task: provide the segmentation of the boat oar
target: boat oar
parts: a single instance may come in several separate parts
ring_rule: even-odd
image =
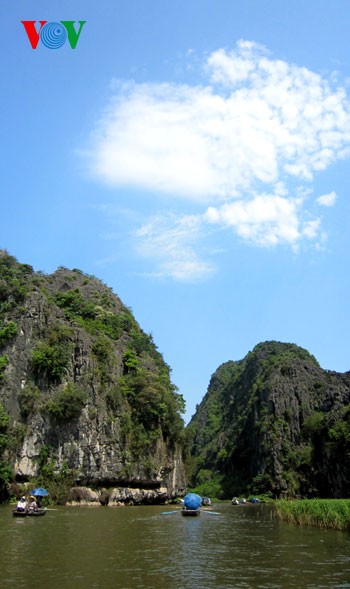
[[[203,513],[209,514],[212,515],[222,515],[218,512],[213,511],[199,510]]]
[[[172,510],[174,511],[169,511],[161,512],[161,515],[172,515],[178,513],[178,511]]]

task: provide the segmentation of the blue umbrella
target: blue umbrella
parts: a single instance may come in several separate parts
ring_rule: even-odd
[[[49,493],[46,489],[42,488],[37,488],[31,491],[30,490],[30,495],[40,497],[48,496],[49,494]]]
[[[195,510],[199,509],[199,506],[200,508],[202,502],[202,498],[197,494],[193,493],[189,493],[185,495],[184,500],[184,505],[186,509]]]

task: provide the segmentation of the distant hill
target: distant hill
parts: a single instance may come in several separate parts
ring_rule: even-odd
[[[170,380],[170,370],[150,336],[143,332],[130,311],[112,291],[100,281],[77,270],[59,269],[50,276],[34,272],[31,266],[19,263],[5,251],[0,251],[0,494],[5,498],[13,482],[41,481],[54,486],[69,480],[73,484],[101,487],[119,486],[155,490],[155,497],[169,498],[181,492],[185,484],[182,456],[184,425],[181,415],[185,403]]]
[[[188,426],[189,446],[188,468],[191,484],[200,488],[203,494],[213,494],[230,497],[244,493],[258,494],[267,493],[273,496],[297,496],[348,497],[350,493],[350,375],[323,370],[314,357],[305,350],[293,344],[270,341],[258,345],[241,361],[223,363],[212,376],[207,392]]]

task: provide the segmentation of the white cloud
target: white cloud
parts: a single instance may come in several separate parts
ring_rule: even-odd
[[[249,201],[238,200],[222,206],[218,208],[209,207],[206,212],[205,217],[208,222],[233,227],[239,236],[256,244],[266,246],[276,245],[278,243],[286,243],[292,245],[296,244],[300,237],[298,210],[300,203],[299,199],[289,200],[276,195],[259,195]]]
[[[194,86],[171,84],[126,84],[120,87],[116,97],[101,120],[91,155],[94,173],[110,184],[139,186],[189,199],[228,198],[254,186],[256,182],[273,183],[285,175],[311,180],[315,172],[324,169],[339,157],[339,153],[350,141],[350,117],[345,91],[341,89],[332,90],[331,85],[317,74],[279,60],[268,59],[260,45],[241,41],[230,54],[222,49],[210,55],[206,64],[211,86]]]
[[[102,121],[98,133],[98,140],[92,155],[94,173],[106,182],[113,185],[131,185],[196,200],[206,195],[216,195],[218,191],[223,192],[221,173],[216,168],[215,145],[213,141],[213,131],[205,130],[210,126],[215,127],[218,109],[216,98],[204,89],[194,91],[190,88],[165,84],[159,86],[146,84],[138,86],[132,85],[123,88],[117,101]],[[211,111],[214,116],[210,122]]]
[[[309,239],[315,239],[316,237],[320,237],[320,241],[324,241],[324,235],[323,235],[319,233],[320,227],[320,219],[316,219],[305,222],[302,231],[302,235]]]
[[[201,260],[192,245],[200,239],[201,231],[201,219],[197,216],[185,216],[179,217],[172,213],[168,213],[155,216],[136,231],[138,253],[143,256],[151,258],[156,261],[158,271],[152,272],[152,276],[169,276],[176,280],[183,281],[195,281],[213,273],[213,267],[208,263]]]
[[[337,197],[336,193],[333,191],[329,193],[322,195],[321,196],[317,198],[317,203],[322,206],[331,207],[335,204]]]
[[[306,199],[296,199],[294,194],[312,192],[309,187],[314,175],[326,169],[336,161],[350,155],[350,110],[345,88],[333,87],[334,81],[330,75],[329,80],[305,68],[272,58],[264,47],[253,42],[240,41],[232,52],[221,49],[210,54],[204,65],[206,84],[193,86],[173,83],[121,84],[94,132],[89,158],[92,173],[111,186],[128,186],[142,189],[142,194],[155,192],[187,201],[194,207],[202,206],[204,210],[197,214],[203,224],[230,227],[241,237],[259,246],[286,243],[294,248],[302,239],[317,240],[321,230],[319,219],[307,219]],[[183,220],[175,221],[172,235],[177,245],[173,250],[166,241],[170,274],[182,274],[175,262],[184,267],[185,251],[195,275],[208,271],[206,264],[201,265],[195,254],[195,242],[190,249],[184,232],[179,231]],[[143,227],[138,239],[148,226],[149,233],[143,235],[149,257],[156,257],[157,241],[164,239],[163,225],[156,226],[151,222]],[[337,196],[332,192],[317,198],[317,204],[332,207]],[[181,238],[185,246],[180,247]]]

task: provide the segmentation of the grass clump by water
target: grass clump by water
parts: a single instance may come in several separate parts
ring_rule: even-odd
[[[275,504],[278,516],[284,521],[301,525],[309,525],[321,528],[328,528],[341,531],[350,531],[350,499],[308,499],[295,501],[277,500]]]

